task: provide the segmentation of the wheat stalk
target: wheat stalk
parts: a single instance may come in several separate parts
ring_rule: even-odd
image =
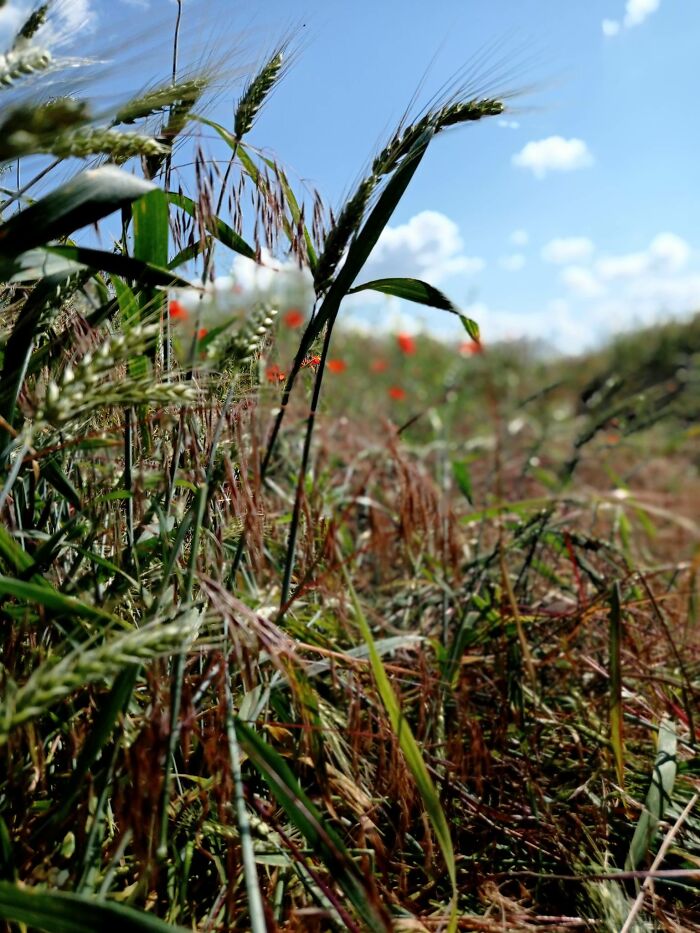
[[[190,609],[172,621],[157,621],[110,639],[93,648],[78,647],[56,663],[49,663],[38,667],[22,687],[6,689],[4,709],[0,715],[0,746],[6,742],[11,731],[18,726],[39,716],[52,706],[85,685],[113,678],[129,665],[146,663],[156,657],[187,649],[197,637],[202,621],[201,610]]]
[[[391,174],[410,151],[422,134],[431,129],[436,134],[450,127],[504,113],[504,102],[491,98],[469,101],[451,101],[436,109],[427,112],[411,125],[398,129],[388,144],[373,160],[370,172],[360,183],[335,220],[325,239],[323,251],[320,255],[314,277],[317,293],[327,289],[352,237],[358,230],[372,196],[385,176]]]

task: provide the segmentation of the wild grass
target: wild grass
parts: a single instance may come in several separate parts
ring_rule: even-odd
[[[631,336],[587,359],[561,361],[518,347],[481,345],[474,321],[462,350],[431,339],[355,334],[334,327],[344,296],[365,286],[458,314],[448,297],[416,279],[364,282],[363,267],[436,134],[503,112],[498,97],[450,94],[398,128],[339,211],[295,194],[284,169],[249,143],[257,114],[283,72],[289,44],[281,45],[237,95],[230,129],[197,112],[207,75],[145,89],[97,127],[87,100],[26,101],[2,113],[5,162],[46,152],[85,162],[77,177],[28,204],[25,190],[9,191],[0,223],[2,385],[0,391],[0,619],[3,642],[0,736],[0,917],[47,931],[95,929],[298,930],[698,930],[700,821],[697,811],[698,578],[697,320]],[[213,269],[235,254],[270,265],[268,250],[298,267],[276,274],[276,287],[217,293]],[[227,170],[215,172],[197,127],[213,130],[227,150]],[[42,7],[15,46],[40,49]],[[113,233],[113,248],[96,245],[91,226]]]

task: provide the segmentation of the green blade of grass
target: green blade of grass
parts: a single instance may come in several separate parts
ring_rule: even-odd
[[[235,719],[235,730],[239,741],[255,768],[262,774],[272,793],[293,823],[342,889],[370,931],[385,933],[390,927],[388,920],[373,901],[365,881],[338,834],[325,823],[319,811],[302,789],[289,767],[281,756],[241,720]]]
[[[659,822],[662,818],[671,797],[677,771],[676,753],[677,749],[677,737],[674,723],[664,718],[659,725],[657,744],[657,754],[654,764],[651,783],[645,802],[645,807],[639,818],[625,863],[625,870],[636,870],[643,862],[655,838]]]
[[[47,933],[94,933],[98,930],[102,933],[172,933],[178,931],[185,933],[184,928],[170,925],[156,917],[116,903],[100,902],[88,897],[69,893],[21,888],[9,882],[0,881],[0,917],[6,920],[24,924]]]
[[[79,246],[49,246],[47,251],[70,259],[88,268],[112,273],[127,279],[136,281],[143,285],[169,287],[176,286],[191,289],[192,283],[166,267],[161,267],[143,260],[121,254]]]
[[[448,930],[454,932],[457,928],[457,885],[456,864],[453,845],[446,817],[436,789],[429,774],[419,747],[402,712],[397,698],[375,645],[371,630],[363,611],[349,575],[345,569],[345,579],[351,598],[357,624],[368,647],[370,662],[379,693],[393,729],[396,734],[407,765],[413,777],[432,825],[445,862],[452,889],[451,913]]]
[[[458,309],[443,292],[428,283],[421,280],[410,278],[384,278],[363,283],[350,289],[348,294],[353,294],[365,290],[372,290],[409,301],[447,311],[457,315],[461,314]]]
[[[53,588],[47,581],[42,584],[14,579],[6,576],[0,576],[0,595],[12,596],[19,600],[29,603],[38,604],[51,611],[65,615],[83,617],[113,624],[117,621],[111,614],[97,607],[89,605],[77,599],[64,595]]]
[[[116,210],[132,202],[152,189],[153,184],[112,166],[106,166],[84,172],[0,225],[0,257],[13,258],[30,249],[67,235],[80,228],[95,223]]]

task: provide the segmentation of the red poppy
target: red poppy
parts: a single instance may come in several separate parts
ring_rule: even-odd
[[[404,333],[399,333],[396,338],[398,346],[402,353],[409,355],[415,354],[417,349],[416,342],[414,338],[410,334]]]
[[[197,340],[201,340],[207,336],[208,332],[209,331],[205,328],[200,328],[197,333]]]
[[[286,313],[283,317],[284,324],[291,328],[298,328],[303,324],[305,319],[303,314],[299,309],[293,308],[286,312]]]
[[[189,318],[189,313],[179,301],[175,300],[171,300],[168,307],[169,317],[174,321],[187,321]]]
[[[303,360],[301,364],[302,367],[317,367],[321,361],[321,357],[317,355],[313,355],[315,356],[308,357]]]
[[[286,379],[286,375],[276,363],[267,368],[266,373],[267,381],[271,383],[278,383],[282,382]]]
[[[465,356],[482,354],[484,351],[483,346],[479,341],[469,340],[461,343],[459,349],[460,353]]]
[[[394,400],[400,401],[406,399],[406,393],[404,389],[399,386],[391,386],[388,391],[389,396]]]
[[[346,362],[340,359],[329,359],[327,365],[330,372],[337,374],[343,373],[347,368]]]
[[[388,369],[388,362],[384,359],[379,358],[372,361],[370,365],[371,371],[375,373],[382,373]]]

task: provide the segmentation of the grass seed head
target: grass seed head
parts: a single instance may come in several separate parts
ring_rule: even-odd
[[[243,94],[237,106],[234,117],[234,134],[240,141],[251,129],[254,121],[266,98],[280,76],[284,59],[284,50],[278,48],[257,75],[253,78]]]

